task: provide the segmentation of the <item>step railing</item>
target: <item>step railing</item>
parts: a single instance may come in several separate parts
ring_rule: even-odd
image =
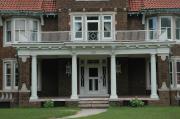
[[[23,32],[19,31],[18,36],[19,39],[17,43],[19,42],[23,43],[30,42],[37,43],[35,42],[48,43],[67,42],[81,41],[84,42],[104,42],[109,41],[128,42],[143,42],[160,41],[164,41],[168,39],[167,36],[167,30],[162,31],[158,30],[120,30],[118,31],[114,31],[116,32],[110,31],[108,33],[109,37],[110,38],[102,36],[107,32],[93,31],[82,32],[60,31],[49,31],[37,33],[28,31],[29,32]],[[81,38],[75,38],[75,37],[77,35]]]

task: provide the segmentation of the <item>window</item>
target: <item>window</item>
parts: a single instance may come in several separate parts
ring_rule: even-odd
[[[111,38],[112,36],[112,17],[110,16],[104,16],[103,19],[103,24],[104,28],[103,31],[104,29],[103,36],[105,38]]]
[[[7,21],[6,24],[6,40],[7,44],[9,42],[11,42],[11,34],[12,36],[11,31],[11,21]]]
[[[74,32],[75,36],[73,36],[77,39],[75,40],[81,40],[83,36],[82,27],[82,17],[78,16],[79,17],[74,17]]]
[[[148,28],[149,32],[148,35],[149,33],[148,39],[155,39],[156,38],[156,34],[157,30],[156,32],[157,28],[157,17],[151,17],[153,18],[149,18],[148,21]]]
[[[176,82],[179,86],[180,82],[180,61],[177,61],[176,64],[176,75],[175,73],[176,77]]]
[[[6,45],[7,42],[7,44],[19,42],[31,42],[38,41],[39,22],[38,20],[25,18],[14,18],[10,19],[7,19],[9,20],[5,21],[5,38],[4,36],[5,40],[4,39]]]
[[[18,89],[19,75],[18,65],[16,61],[14,60],[6,60],[8,61],[4,61],[4,89],[7,90]]]
[[[165,16],[163,17],[161,17],[161,25],[160,23],[161,27],[161,33],[165,32],[166,30],[167,32],[167,38],[170,39],[172,38],[171,27],[172,27],[171,24],[171,17]]]
[[[180,40],[180,18],[179,17],[175,19],[177,20],[175,21],[176,23],[176,39],[179,40]]]
[[[113,35],[112,33],[113,29],[112,25],[113,23],[113,19],[112,15],[93,15],[87,14],[89,15],[81,15],[83,16],[76,15],[72,17],[73,19],[73,34],[74,34],[72,39],[76,41],[79,40],[93,41],[106,40],[111,40],[113,39]]]

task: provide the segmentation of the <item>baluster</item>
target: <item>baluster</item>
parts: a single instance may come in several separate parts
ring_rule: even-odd
[[[1,99],[2,100],[4,100],[4,92],[2,92]]]
[[[9,93],[9,98],[11,101],[12,97],[12,93]]]

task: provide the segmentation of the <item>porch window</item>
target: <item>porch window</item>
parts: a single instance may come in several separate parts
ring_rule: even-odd
[[[172,38],[171,27],[172,27],[171,24],[172,20],[171,22],[171,18],[172,17],[165,16],[161,17],[160,21],[161,19],[161,25],[160,23],[161,27],[161,33],[162,33],[166,31],[167,31],[167,38],[170,39]]]
[[[180,40],[180,18],[178,18],[180,17],[176,18],[176,39],[179,40]]]
[[[7,60],[9,61],[4,61],[4,88],[5,90],[9,90],[16,89],[16,90],[18,89],[19,75],[18,66],[16,61],[14,60]]]
[[[13,19],[8,19],[5,23],[5,38],[4,36],[5,40],[4,39],[5,43],[6,44],[10,43],[25,42],[30,42],[37,41],[38,39],[39,34],[38,33],[40,28],[39,27],[39,21],[34,19],[22,18],[11,18]]]

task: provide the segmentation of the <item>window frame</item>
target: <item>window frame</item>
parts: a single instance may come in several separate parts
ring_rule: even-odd
[[[174,19],[175,24],[174,22],[175,26],[175,36],[174,36],[177,41],[180,41],[180,25],[178,29],[179,29],[179,39],[177,39],[177,27],[176,20],[179,19],[180,21],[180,16],[176,16]]]
[[[18,86],[16,84],[16,77],[17,79],[16,75],[17,71],[16,73],[16,64],[18,67],[17,61],[14,59],[6,59],[4,60],[3,61],[3,90],[18,90]],[[10,86],[7,86],[7,79],[6,75],[7,77],[6,70],[6,64],[10,64],[10,69],[11,67],[10,72],[11,72],[10,76],[11,74],[11,80],[10,78],[11,82]]]
[[[88,41],[86,30],[87,30],[87,21],[91,21],[86,19],[88,18],[86,17],[91,16],[98,16],[99,18],[99,32],[100,32],[98,36],[98,40],[95,42],[102,41],[114,41],[115,39],[115,32],[112,31],[115,31],[115,14],[117,13],[113,12],[98,13],[90,12],[86,12],[84,13],[80,12],[76,12],[74,13],[70,13],[71,19],[71,30],[73,35],[71,37],[71,41]],[[111,16],[111,37],[102,37],[104,36],[104,32],[103,17],[106,16]],[[75,38],[75,22],[74,18],[76,17],[82,17],[82,38],[78,39],[80,38]],[[98,21],[96,20],[92,20],[92,22],[94,21]]]
[[[22,42],[38,42],[40,39],[40,30],[41,32],[40,21],[38,19],[30,18],[20,18],[12,17],[14,18],[7,19],[4,21],[4,25],[3,32],[4,30],[3,44],[6,48],[6,46],[11,46],[11,44],[20,42],[22,41],[17,40],[16,42],[16,30],[15,25],[16,21],[21,20],[25,20],[25,33],[26,35],[29,30],[30,32],[30,27],[27,25],[32,25],[30,24],[32,21],[32,24],[35,20],[37,23],[37,41],[34,41],[30,39],[30,35],[29,35],[27,40]],[[11,21],[11,42],[7,42],[7,32],[6,34],[7,30],[7,21]]]
[[[170,22],[171,28],[170,26],[171,31],[170,29],[171,37],[170,39],[168,37],[168,33],[167,31],[167,36],[168,40],[170,40],[172,40],[174,36],[172,35],[174,35],[173,32],[173,16],[159,16],[159,23],[158,23],[159,25],[159,29],[162,34],[162,26],[161,28],[162,24],[161,25],[162,21],[162,18],[169,18],[171,23]],[[167,27],[166,28],[167,30]]]

